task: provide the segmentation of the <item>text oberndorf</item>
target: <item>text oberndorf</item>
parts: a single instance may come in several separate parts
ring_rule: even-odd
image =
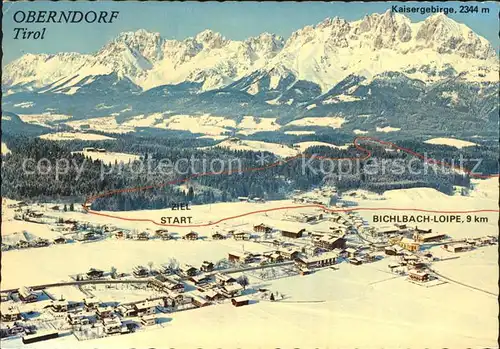
[[[71,24],[84,23],[92,24],[93,23],[113,23],[113,20],[117,19],[120,11],[37,11],[16,11],[13,16],[14,23],[37,23],[67,23]],[[44,40],[46,32],[46,27],[36,30],[31,30],[25,27],[16,27],[14,30],[14,39],[37,39]]]

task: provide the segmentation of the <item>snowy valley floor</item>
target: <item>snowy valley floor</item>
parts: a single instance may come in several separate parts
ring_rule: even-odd
[[[35,348],[271,348],[381,348],[440,348],[497,347],[498,329],[498,297],[451,282],[428,288],[408,282],[405,278],[389,272],[388,266],[393,256],[374,263],[355,266],[344,263],[338,264],[338,270],[325,269],[308,276],[296,276],[270,281],[251,280],[252,287],[262,287],[285,294],[285,300],[276,302],[260,301],[237,309],[229,303],[168,315],[171,320],[144,332],[81,342],[70,336],[29,346]],[[121,270],[152,261],[158,266],[173,257],[183,262],[200,264],[205,259],[216,260],[227,257],[227,252],[242,249],[242,243],[231,240],[217,241],[133,241],[108,240],[85,244],[76,243],[37,249],[15,250],[2,253],[2,289],[69,279],[67,275],[87,271],[90,266],[107,270],[114,266]],[[408,207],[449,210],[498,209],[498,180],[477,181],[477,188],[467,197],[447,196],[427,188],[391,191],[382,196],[368,196],[364,199],[353,199],[361,207]],[[498,295],[498,246],[494,245],[458,254],[452,254],[439,247],[432,248],[431,252],[436,256],[457,258],[433,263],[432,268],[451,279],[480,288]],[[431,228],[457,238],[491,235],[498,235],[498,213],[487,213],[489,223],[473,224],[422,224],[422,228]],[[216,215],[233,214],[286,204],[290,201],[261,204],[235,203],[193,208],[198,221]],[[279,212],[247,216],[232,224],[255,224],[277,220],[285,213]],[[127,216],[159,218],[158,212],[129,212]],[[245,250],[260,252],[268,250],[266,246],[245,242]],[[23,347],[19,339],[2,341],[2,348]],[[360,211],[360,215],[371,224],[373,213]],[[199,234],[209,236],[213,230],[209,228],[198,228]],[[112,220],[95,216],[94,220],[120,225]],[[91,215],[71,213],[89,219]]]

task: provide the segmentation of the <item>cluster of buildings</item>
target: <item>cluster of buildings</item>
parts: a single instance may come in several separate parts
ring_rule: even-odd
[[[106,151],[106,149],[102,148],[88,147],[84,147],[83,150],[83,152],[92,152],[105,153]]]
[[[58,319],[64,319],[66,324],[78,339],[88,339],[89,332],[98,337],[128,333],[139,327],[147,327],[156,324],[159,314],[173,312],[180,310],[194,309],[229,300],[236,308],[250,303],[250,299],[241,294],[248,281],[242,282],[226,274],[214,271],[214,263],[205,260],[199,268],[186,264],[176,267],[170,265],[163,265],[157,271],[140,266],[134,268],[126,283],[132,283],[136,280],[146,284],[146,288],[153,292],[150,297],[141,301],[126,303],[104,303],[93,296],[85,298],[81,301],[71,301],[63,299],[53,300],[43,307],[43,311],[51,314]],[[19,310],[18,304],[28,305],[40,301],[40,292],[34,291],[28,287],[22,287],[15,291],[11,291],[8,295],[2,292],[2,307],[0,314],[2,321],[2,336],[24,336],[23,338],[38,332],[29,329],[29,317]],[[92,267],[86,274],[87,279],[102,283],[105,273]],[[50,336],[46,338],[40,334],[40,340],[54,338]]]

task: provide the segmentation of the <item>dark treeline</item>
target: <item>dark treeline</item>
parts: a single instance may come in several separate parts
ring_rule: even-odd
[[[288,197],[295,189],[308,190],[323,183],[336,185],[341,191],[360,188],[381,192],[392,189],[419,187],[431,187],[448,194],[453,193],[453,185],[470,186],[470,178],[454,171],[428,166],[407,153],[387,150],[378,145],[365,144],[372,151],[372,157],[365,161],[355,160],[366,155],[352,146],[347,149],[324,147],[312,147],[307,150],[308,157],[315,154],[320,156],[353,160],[331,161],[320,159],[299,158],[281,165],[255,171],[246,169],[262,167],[261,154],[247,151],[232,151],[224,148],[196,149],[214,143],[210,140],[197,140],[160,139],[155,137],[119,136],[116,141],[89,142],[85,141],[54,142],[39,139],[16,138],[8,139],[8,146],[12,153],[2,158],[2,196],[20,200],[57,200],[83,203],[87,197],[112,190],[152,186],[151,189],[114,194],[95,201],[92,208],[96,210],[120,210],[157,209],[167,207],[173,203],[190,201],[194,204],[209,203],[234,200],[241,196],[260,197],[268,200]],[[483,158],[482,168],[478,170],[484,173],[494,173],[498,172],[497,153],[493,147],[470,147],[459,150],[452,147],[428,145],[417,142],[403,142],[399,145],[440,160],[464,158]],[[80,150],[85,146],[103,147],[110,151],[138,154],[143,164],[147,163],[152,171],[140,172],[134,170],[136,164],[124,164],[122,168],[115,163],[111,166],[72,152]],[[29,158],[37,161],[45,157],[53,167],[50,172],[47,164],[41,168],[48,174],[23,172],[23,162]],[[67,173],[60,173],[57,179],[54,166],[57,159],[67,159],[71,165]],[[175,163],[182,159],[190,159],[177,168],[161,168],[162,158]],[[214,170],[219,172],[228,170],[231,163],[232,174],[199,175]],[[266,152],[267,166],[278,159],[273,155]],[[179,181],[194,177],[185,183]]]

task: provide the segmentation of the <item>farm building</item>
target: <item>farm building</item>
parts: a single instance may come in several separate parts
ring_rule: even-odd
[[[56,238],[52,241],[56,244],[62,244],[66,243],[66,239],[63,237],[61,236]]]
[[[36,333],[23,336],[22,339],[23,344],[29,344],[43,341],[56,338],[60,337],[58,331],[41,331]]]
[[[134,311],[133,312],[135,315],[132,316],[140,316],[151,315],[155,313],[155,311],[157,304],[153,302],[149,301],[144,301],[137,303],[133,304]]]
[[[425,234],[419,233],[414,233],[413,238],[415,241],[423,243],[438,241],[445,239],[447,237],[446,234],[440,233],[435,233],[429,233]]]
[[[159,229],[155,230],[155,235],[156,237],[160,237],[161,238],[164,234],[168,234],[170,232],[166,229]]]
[[[19,240],[16,244],[16,247],[20,249],[27,248],[30,246],[28,241],[24,239]]]
[[[103,277],[104,273],[104,271],[93,268],[89,268],[91,269],[86,273],[88,279],[99,279]]]
[[[192,231],[188,233],[183,236],[183,239],[186,240],[197,240],[199,238],[199,234],[193,231]]]
[[[205,272],[209,272],[213,271],[214,267],[214,265],[213,263],[208,261],[204,261],[201,266],[201,271]]]
[[[224,300],[225,298],[225,296],[219,291],[215,289],[210,289],[203,293],[203,296],[209,301],[217,301]]]
[[[81,232],[77,234],[76,239],[76,240],[81,241],[91,241],[97,239],[97,235],[93,232],[86,231],[88,232]]]
[[[0,311],[0,317],[3,322],[10,322],[20,320],[22,319],[21,313],[18,308],[19,307],[16,307],[11,304],[6,303],[2,303]]]
[[[187,304],[191,302],[190,297],[188,296],[184,296],[183,294],[175,292],[168,291],[167,294],[168,297],[164,298],[165,305],[166,304],[168,304],[169,300],[171,304],[174,302],[178,304]]]
[[[235,306],[238,307],[246,305],[248,305],[250,300],[249,299],[247,296],[239,296],[241,297],[236,297],[231,299],[231,303]]]
[[[302,237],[304,232],[305,232],[305,229],[301,229],[299,230],[294,231],[286,230],[281,230],[281,235],[284,237],[296,239],[296,238],[300,238]]]
[[[139,232],[136,237],[137,240],[141,241],[145,241],[149,240],[149,233],[144,231],[143,232]]]
[[[210,283],[211,279],[211,278],[205,275],[197,275],[196,276],[192,276],[189,280],[193,282],[196,286],[206,285],[206,284]]]
[[[470,245],[463,243],[459,243],[455,244],[448,245],[446,244],[442,246],[447,250],[447,251],[455,253],[459,252],[463,252],[467,251],[471,249]]]
[[[284,257],[280,254],[277,252],[275,252],[267,256],[268,260],[269,260],[274,263],[279,263],[284,262]]]
[[[146,326],[151,326],[155,324],[156,324],[156,319],[155,315],[146,315],[141,317],[141,325]]]
[[[225,236],[218,232],[217,232],[213,234],[212,237],[213,240],[221,240],[225,239]]]
[[[158,275],[155,280],[152,280],[152,287],[161,291],[165,290],[166,291],[177,292],[181,293],[184,292],[185,288],[183,283],[172,278],[166,277],[162,275]]]
[[[70,325],[86,325],[90,324],[90,320],[89,317],[82,313],[68,313],[67,320]]]
[[[35,302],[38,300],[38,296],[34,291],[27,287],[22,287],[18,289],[19,299],[23,302],[28,303]]]
[[[115,238],[119,239],[123,239],[125,236],[124,232],[121,230],[116,230],[111,233]]]
[[[314,240],[314,246],[322,248],[328,250],[332,250],[337,248],[340,249],[345,248],[346,244],[346,241],[344,237],[340,237],[332,235],[323,235],[323,236]]]
[[[365,262],[372,262],[376,261],[379,257],[380,256],[376,253],[374,252],[371,252],[364,254],[362,257]]]
[[[294,260],[296,258],[300,255],[300,251],[293,249],[285,249],[287,250],[283,250],[279,251],[280,255],[283,256],[284,259]]]
[[[88,297],[90,298],[85,298],[83,301],[84,307],[86,311],[90,311],[95,310],[99,307],[100,301],[95,297]]]
[[[149,274],[149,270],[145,267],[140,265],[133,267],[133,275],[138,278],[141,278],[148,277],[150,273]]]
[[[253,260],[253,256],[249,253],[243,252],[230,252],[228,255],[228,259],[230,262],[249,263]]]
[[[418,226],[416,227],[415,228],[414,232],[418,234],[428,234],[432,233],[432,229],[428,229],[428,230],[418,228]]]
[[[191,277],[197,275],[199,271],[198,270],[198,269],[190,265],[186,264],[179,268],[180,273],[184,276],[187,277]]]
[[[99,319],[103,319],[113,317],[114,313],[114,308],[110,306],[106,306],[108,307],[98,307],[96,311],[96,314]]]
[[[202,297],[198,295],[193,295],[192,298],[192,303],[197,307],[202,307],[210,305],[210,302]]]
[[[41,238],[37,238],[33,243],[33,246],[36,247],[44,247],[49,246],[50,243],[49,240]]]
[[[159,229],[155,231],[155,236],[162,239],[163,240],[169,240],[173,239],[173,235],[166,229]]]
[[[113,317],[115,318],[104,318],[103,321],[103,329],[106,334],[112,334],[121,333],[125,327],[122,323],[120,319],[117,317]]]
[[[223,285],[221,290],[223,294],[229,297],[232,297],[239,294],[243,289],[243,288],[244,287],[237,283],[234,283],[230,284]]]
[[[224,285],[225,284],[231,284],[236,282],[237,280],[234,278],[226,274],[218,273],[216,273],[215,276],[216,281],[220,284]]]
[[[247,232],[237,232],[233,233],[233,238],[236,240],[241,241],[245,241],[250,240],[251,236],[251,233]]]
[[[362,260],[358,258],[354,257],[355,258],[351,258],[349,259],[349,263],[350,263],[354,265],[360,265],[362,264]]]
[[[420,282],[424,282],[429,280],[430,276],[427,272],[420,270],[409,270],[408,273],[408,277],[412,280]]]
[[[67,312],[69,307],[69,302],[64,300],[56,300],[51,303],[50,308],[55,312]]]
[[[400,246],[405,249],[412,252],[417,251],[420,249],[420,244],[417,242],[411,239],[407,238],[403,238],[400,242]]]
[[[272,228],[262,223],[258,225],[255,225],[253,228],[254,232],[261,233],[270,233],[272,230]]]
[[[344,251],[348,258],[352,258],[357,257],[359,253],[357,252],[359,251],[354,248],[350,247],[351,248],[346,248]]]
[[[389,246],[384,248],[384,251],[386,255],[392,255],[397,256],[395,255],[400,255],[402,254],[404,250],[401,246],[396,245],[394,246]]]
[[[322,267],[331,265],[336,264],[337,259],[339,255],[335,252],[329,252],[316,256],[307,258],[303,257],[299,257],[295,259],[295,263],[300,269],[305,268],[309,269]]]
[[[483,236],[485,237],[481,237],[478,239],[480,244],[483,245],[490,245],[495,244],[496,240],[496,237],[492,236]]]

